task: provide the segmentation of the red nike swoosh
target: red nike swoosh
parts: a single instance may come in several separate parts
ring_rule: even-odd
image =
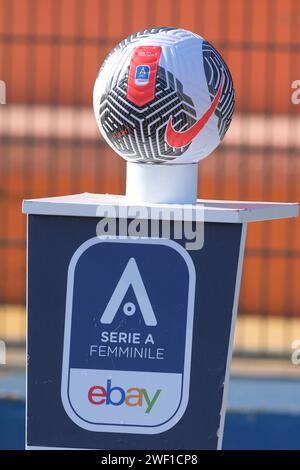
[[[198,134],[201,131],[215,111],[222,93],[223,83],[224,78],[222,73],[220,84],[217,92],[209,108],[201,118],[188,129],[182,132],[174,130],[172,122],[172,115],[169,119],[166,131],[166,140],[169,145],[174,148],[180,148],[188,145]]]

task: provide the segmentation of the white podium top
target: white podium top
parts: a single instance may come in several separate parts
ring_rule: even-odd
[[[148,204],[144,203],[134,204],[130,204],[126,196],[103,194],[82,193],[73,195],[27,200],[23,201],[22,212],[28,214],[65,216],[98,217],[109,216],[115,212],[118,217],[124,218],[134,217],[135,210],[139,210],[141,214],[145,214],[145,218],[162,219],[161,214],[175,211],[173,220],[182,220],[182,214],[185,220],[195,220],[194,214],[187,208],[192,208],[199,213],[199,221],[204,217],[205,222],[240,223],[296,217],[298,216],[298,203],[254,202],[213,200],[203,200],[199,199],[195,205],[166,204]],[[176,209],[178,209],[178,213],[176,216]]]

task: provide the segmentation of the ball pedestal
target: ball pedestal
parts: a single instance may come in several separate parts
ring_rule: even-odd
[[[197,197],[198,169],[198,164],[166,165],[160,165],[131,163],[127,162],[126,197],[129,203],[166,203],[195,204]]]
[[[194,200],[197,172],[194,165],[164,171],[164,167],[145,173],[143,166],[136,165],[129,170],[127,196],[84,194],[23,201],[23,211],[28,216],[28,292],[27,437],[26,448],[135,449],[221,449],[222,442],[235,322],[238,304],[247,222],[298,216],[298,204],[290,204]],[[160,202],[162,188],[170,195],[165,203]],[[191,179],[190,187],[184,183]]]

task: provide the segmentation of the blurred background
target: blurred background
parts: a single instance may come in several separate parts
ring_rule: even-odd
[[[292,103],[292,83],[300,77],[300,1],[294,0],[0,0],[0,79],[5,81],[7,89],[6,104],[0,107],[0,337],[7,343],[7,367],[20,369],[24,368],[26,248],[26,217],[20,213],[22,199],[86,192],[123,194],[125,189],[125,162],[104,143],[96,127],[92,107],[93,84],[102,61],[114,45],[133,32],[156,26],[174,26],[189,29],[203,36],[221,52],[232,73],[236,92],[236,112],[229,131],[219,149],[199,164],[199,197],[210,199],[295,202],[300,201],[300,106]],[[300,218],[249,224],[234,353],[233,374],[243,375],[293,377],[299,376],[300,367],[291,364],[292,341],[300,338]]]

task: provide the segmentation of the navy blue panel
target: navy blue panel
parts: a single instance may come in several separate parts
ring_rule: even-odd
[[[60,217],[30,215],[29,220],[29,254],[28,273],[29,277],[28,322],[28,347],[29,359],[28,382],[28,445],[60,447],[139,449],[215,449],[217,444],[217,433],[222,398],[232,310],[241,233],[241,224],[205,223],[205,244],[201,251],[189,251],[196,269],[196,290],[192,356],[192,364],[189,401],[186,412],[180,421],[168,431],[155,435],[99,433],[83,430],[71,421],[64,411],[60,396],[67,272],[68,265],[75,250],[85,241],[95,236],[97,219],[91,218]]]

